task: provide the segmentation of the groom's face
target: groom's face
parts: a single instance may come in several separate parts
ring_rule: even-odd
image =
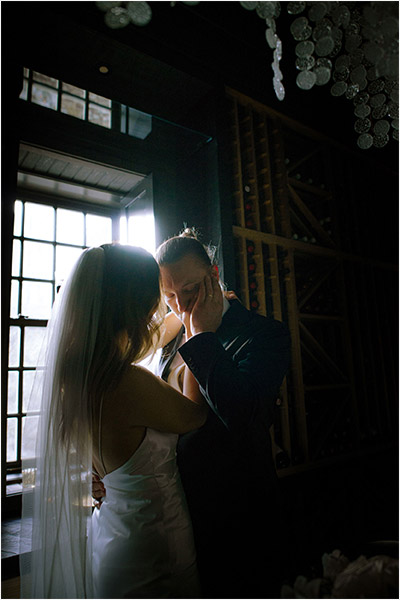
[[[214,274],[213,267],[204,265],[197,257],[189,255],[172,264],[163,266],[160,268],[164,297],[167,304],[172,311],[179,316],[182,312],[190,311],[197,297],[200,283],[206,275]]]

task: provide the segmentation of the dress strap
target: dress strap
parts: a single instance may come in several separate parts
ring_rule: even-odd
[[[102,451],[102,446],[101,442],[102,438],[102,412],[103,406],[104,396],[103,394],[100,401],[99,412],[99,417],[98,438],[98,447],[99,459],[103,468],[104,475],[106,475],[107,471],[104,463]]]

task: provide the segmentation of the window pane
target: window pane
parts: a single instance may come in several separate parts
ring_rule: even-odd
[[[25,237],[43,240],[54,241],[54,209],[53,207],[40,204],[30,203],[26,202],[25,207],[24,230]]]
[[[112,239],[112,220],[110,217],[106,217],[88,214],[86,217],[86,246],[98,246],[104,243],[111,243]]]
[[[119,240],[121,244],[127,244],[128,242],[128,220],[126,216],[122,216],[121,218],[120,216],[120,231]]]
[[[10,327],[9,344],[9,367],[18,367],[20,364],[20,327],[12,326]]]
[[[65,113],[80,119],[85,119],[85,101],[66,94],[62,94],[61,103],[61,112]]]
[[[32,102],[57,111],[57,103],[58,91],[47,88],[39,84],[32,84],[32,91],[31,98]]]
[[[152,213],[145,215],[137,215],[129,217],[128,222],[128,243],[145,249],[149,252],[153,254],[155,253],[155,230],[154,217]]]
[[[7,409],[7,413],[9,414],[18,413],[18,403],[19,381],[19,373],[16,371],[10,371],[8,374],[8,386]]]
[[[53,279],[53,246],[50,244],[46,244],[34,242],[24,242],[23,271],[23,277],[26,277],[38,279]]]
[[[18,281],[14,280],[12,280],[11,285],[11,290],[10,313],[10,317],[13,318],[17,318],[19,313],[19,291],[20,285]]]
[[[12,276],[19,277],[20,275],[20,270],[21,248],[21,244],[20,240],[14,240],[13,242],[12,263]]]
[[[60,285],[67,277],[78,258],[82,253],[82,249],[73,247],[60,246],[56,246],[56,269],[55,273],[56,285]]]
[[[27,317],[39,319],[47,319],[50,317],[53,299],[53,285],[50,283],[24,281],[22,284],[22,300],[21,313]]]
[[[46,330],[46,327],[25,327],[24,350],[23,365],[36,367],[38,364],[40,350],[41,350]]]
[[[22,436],[21,459],[27,459],[35,457],[36,440],[38,428],[39,418],[38,416],[28,416],[22,418]]]
[[[8,418],[7,421],[7,462],[12,462],[17,460],[17,418]]]
[[[14,204],[14,236],[21,236],[22,234],[22,206],[23,206],[21,201],[17,200]]]
[[[64,209],[57,209],[57,227],[56,238],[58,242],[61,242],[79,245],[83,246],[84,242],[84,218],[83,213]]]
[[[33,79],[40,82],[55,88],[58,88],[58,80],[47,76],[37,72],[33,72]]]
[[[89,100],[96,103],[106,107],[111,108],[111,100],[109,99],[90,92],[89,95]]]
[[[28,83],[27,79],[23,79],[23,87],[19,96],[20,99],[27,100],[28,96]]]
[[[103,108],[97,105],[89,104],[89,115],[88,120],[93,123],[104,127],[111,128],[111,109]]]
[[[129,113],[128,131],[129,135],[136,137],[140,139],[144,139],[151,133],[152,129],[152,116],[132,108],[128,108]]]
[[[36,373],[35,369],[31,371],[23,371],[23,397],[22,408],[23,412],[32,411],[39,410],[40,406],[40,398],[35,398],[35,402],[31,397],[32,386],[35,378]]]
[[[62,90],[69,93],[82,98],[85,98],[86,94],[86,91],[78,87],[63,82],[62,85]]]

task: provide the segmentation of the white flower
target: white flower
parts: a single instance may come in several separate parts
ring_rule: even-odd
[[[342,554],[340,550],[335,550],[329,554],[325,553],[322,557],[323,573],[323,577],[332,581],[334,581],[337,575],[343,571],[349,564],[349,559]]]
[[[365,556],[361,556],[347,566],[345,570],[338,574],[335,580],[332,593],[332,598],[381,598],[390,597],[390,592],[396,591],[398,586],[398,560],[387,556],[376,556],[366,560]]]

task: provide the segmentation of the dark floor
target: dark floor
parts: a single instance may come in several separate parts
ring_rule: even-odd
[[[17,597],[15,596],[5,596],[3,590],[4,580],[10,580],[17,577],[19,574],[19,554],[29,551],[29,540],[20,536],[21,523],[20,518],[8,518],[2,520],[1,535],[1,550],[2,592],[1,598],[10,597]]]

